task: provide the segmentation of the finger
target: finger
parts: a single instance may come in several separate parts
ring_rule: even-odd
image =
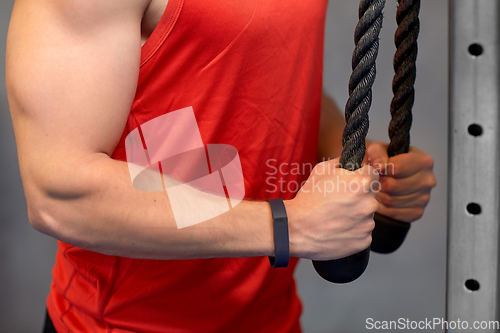
[[[408,222],[412,222],[417,220],[422,217],[424,212],[424,208],[391,208],[387,207],[380,203],[377,213],[399,221]]]
[[[432,170],[434,163],[433,158],[428,154],[414,147],[411,147],[409,153],[397,155],[390,158],[385,171],[383,174],[388,175],[395,178],[403,178],[412,176],[423,170]]]
[[[366,152],[367,163],[369,164],[379,171],[384,170],[386,166],[389,161],[389,157],[387,153],[388,144],[381,142],[374,142],[368,146]]]
[[[424,191],[429,191],[436,186],[437,182],[435,177],[433,173],[429,171],[423,171],[408,177],[399,179],[394,177],[381,175],[379,180],[380,184],[380,192],[382,192],[392,196],[400,196],[409,195],[417,192]]]
[[[427,191],[423,191],[421,192],[416,192],[408,195],[400,196],[391,196],[387,194],[382,192],[378,192],[376,198],[378,202],[388,208],[425,208],[430,200],[430,193]]]

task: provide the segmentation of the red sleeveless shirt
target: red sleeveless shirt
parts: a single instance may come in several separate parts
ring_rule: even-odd
[[[263,200],[279,196],[290,200],[308,175],[299,165],[314,165],[316,159],[322,86],[324,28],[327,0],[169,0],[166,10],[157,27],[142,48],[141,67],[136,95],[123,136],[111,157],[125,161],[125,136],[142,124],[165,113],[192,106],[204,143],[232,145],[237,148],[241,161],[247,199]],[[187,260],[143,260],[105,255],[81,249],[59,241],[51,288],[47,301],[48,311],[58,332],[268,332],[300,332],[301,303],[297,295],[293,274],[298,259],[292,259],[287,269],[271,269],[267,257]]]

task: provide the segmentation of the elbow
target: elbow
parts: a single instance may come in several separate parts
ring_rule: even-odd
[[[43,169],[30,168],[24,164],[20,166],[26,200],[28,217],[31,226],[36,230],[42,233],[63,241],[68,240],[71,233],[71,217],[75,215],[74,211],[75,202],[83,196],[79,188],[68,185],[71,181],[70,177],[64,176],[68,173],[65,168],[60,168],[56,171],[47,167]]]
[[[34,177],[34,173],[26,173],[22,176],[26,200],[29,223],[35,230],[59,240],[68,240],[69,231],[68,216],[72,216],[72,198],[67,196],[56,182],[49,182],[46,180],[55,177]]]
[[[85,235],[82,229],[78,227],[73,218],[70,218],[75,212],[71,209],[70,205],[66,205],[64,201],[59,200],[55,200],[49,196],[41,194],[36,200],[27,200],[27,209],[29,222],[32,227],[37,231],[44,234],[66,243],[81,247],[83,247],[86,243],[83,236]]]
[[[82,248],[95,251],[95,239],[92,239],[92,235],[89,230],[82,221],[88,218],[72,206],[76,205],[71,200],[55,199],[49,195],[45,194],[39,197],[35,200],[27,201],[28,218],[31,226],[39,232],[69,244]],[[79,215],[79,219],[74,217]]]
[[[89,229],[86,221],[90,218],[78,207],[79,204],[70,199],[55,198],[48,194],[42,194],[32,201],[27,198],[27,204],[28,218],[31,226],[39,232],[71,245],[81,248],[97,252],[106,253],[99,249],[99,239],[95,233],[95,229]]]
[[[36,230],[43,233],[47,233],[46,231],[47,229],[41,217],[42,216],[37,208],[32,205],[27,201],[27,207],[28,219],[31,226]]]
[[[62,224],[55,219],[56,213],[50,208],[49,201],[51,201],[43,196],[45,195],[38,195],[37,198],[30,198],[27,194],[27,210],[29,222],[32,227],[37,231],[55,238],[60,239],[64,238],[62,231]]]
[[[28,190],[25,189],[28,217],[31,226],[37,231],[69,244],[83,248],[92,250],[95,246],[94,231],[89,229],[86,222],[90,219],[88,215],[89,210],[83,201],[88,198],[88,193],[74,189],[68,191],[64,187],[60,188],[39,186],[33,186]]]
[[[95,236],[95,228],[89,227],[94,217],[94,212],[91,208],[93,200],[100,189],[101,183],[94,181],[93,170],[78,165],[67,163],[60,163],[56,160],[44,160],[45,163],[37,163],[35,168],[35,163],[25,160],[20,165],[21,173],[27,206],[28,217],[30,224],[35,230],[59,240],[80,247],[92,247],[96,241]]]

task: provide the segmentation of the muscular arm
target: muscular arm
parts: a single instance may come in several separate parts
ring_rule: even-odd
[[[264,256],[274,254],[271,214],[268,203],[244,201],[228,212],[208,221],[178,230],[167,196],[160,192],[146,192],[135,189],[131,183],[127,163],[109,158],[124,128],[134,97],[138,78],[141,41],[141,19],[149,0],[17,0],[14,10],[8,36],[7,73],[8,94],[18,150],[20,168],[27,202],[30,222],[37,230],[79,247],[106,254],[137,258],[160,259],[179,259],[221,257]],[[360,251],[368,247],[373,226],[372,215],[378,205],[370,191],[320,193],[308,183],[295,199],[285,202],[289,218],[291,255],[319,260],[340,258]],[[359,187],[367,186],[379,177],[366,167],[353,174],[337,168],[327,175],[313,171],[316,182],[327,181],[357,182]]]
[[[273,248],[270,209],[265,202],[243,202],[231,211],[204,223],[183,229],[177,229],[167,197],[163,193],[138,191],[132,186],[126,163],[114,160],[110,156],[122,133],[134,96],[138,78],[141,41],[141,21],[147,2],[136,0],[18,0],[15,5],[8,37],[7,70],[8,93],[18,150],[20,168],[26,196],[30,221],[36,229],[59,239],[83,248],[107,254],[141,258],[174,259],[212,257],[273,255]]]

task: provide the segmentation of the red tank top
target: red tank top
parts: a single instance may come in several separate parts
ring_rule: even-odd
[[[322,82],[324,28],[327,0],[239,0],[169,0],[167,8],[156,29],[143,47],[137,92],[123,136],[112,155],[114,159],[126,160],[124,140],[127,134],[142,124],[165,113],[192,106],[204,143],[232,145],[237,148],[241,161],[247,199],[262,200],[279,196],[285,199],[292,199],[301,182],[307,179],[308,173],[296,166],[314,165],[316,159]],[[105,255],[81,249],[59,241],[50,293],[47,300],[48,311],[58,332],[204,332],[300,332],[301,303],[297,295],[293,274],[298,259],[292,259],[287,269],[271,269],[267,257],[184,260],[144,260]]]

